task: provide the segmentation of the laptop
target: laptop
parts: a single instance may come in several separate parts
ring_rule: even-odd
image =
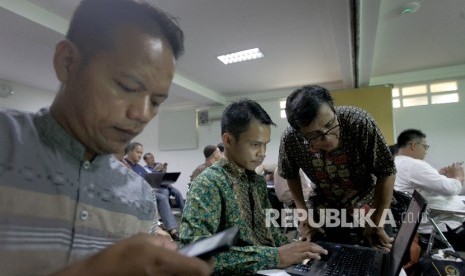
[[[182,172],[166,172],[163,177],[162,182],[161,180],[161,185],[162,187],[166,187],[176,182],[178,179],[181,173]]]
[[[326,242],[318,242],[316,243],[328,250],[328,255],[322,256],[322,260],[311,260],[306,265],[298,264],[288,267],[285,271],[292,275],[368,275],[373,276],[382,275],[397,276],[401,270],[403,258],[409,249],[418,227],[421,220],[421,216],[426,207],[426,200],[415,190],[407,210],[402,224],[397,234],[390,253],[372,248]]]
[[[144,177],[145,179],[149,184],[152,188],[160,188],[162,183],[163,178],[165,174],[166,173],[160,172],[156,172],[152,173],[147,173]]]

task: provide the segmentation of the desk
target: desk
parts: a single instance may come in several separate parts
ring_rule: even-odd
[[[264,270],[258,271],[256,275],[260,275],[277,276],[291,276],[285,270],[279,269],[270,269],[268,270]],[[407,275],[403,269],[402,268],[398,276],[407,276]]]

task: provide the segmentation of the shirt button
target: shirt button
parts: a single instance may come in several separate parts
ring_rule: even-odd
[[[90,169],[91,165],[92,164],[88,161],[85,161],[83,164],[83,168],[86,170]]]
[[[87,220],[88,216],[88,212],[85,210],[83,210],[80,214],[81,221],[82,220],[84,221]]]

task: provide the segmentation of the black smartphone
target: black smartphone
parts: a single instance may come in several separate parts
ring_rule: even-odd
[[[191,244],[186,245],[178,249],[179,252],[185,256],[202,258],[203,259],[207,259],[211,257],[220,252],[225,251],[235,244],[238,237],[239,232],[239,228],[236,226],[232,226],[234,227],[229,228],[210,237],[203,239]]]

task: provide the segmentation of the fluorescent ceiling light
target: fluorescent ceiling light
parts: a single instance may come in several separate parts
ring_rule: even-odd
[[[260,50],[259,48],[253,48],[255,49],[250,49],[242,51],[224,55],[218,56],[217,58],[226,65],[228,64],[245,61],[264,57],[264,55]]]

